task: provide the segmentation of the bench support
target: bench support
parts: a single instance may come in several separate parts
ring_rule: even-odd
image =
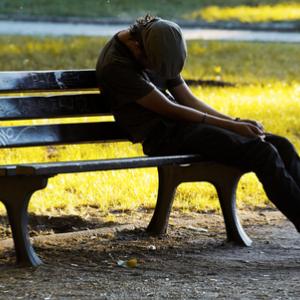
[[[236,190],[239,179],[243,173],[235,168],[221,164],[210,162],[202,162],[190,165],[172,166],[166,166],[158,167],[159,183],[158,195],[156,207],[152,218],[148,226],[147,231],[153,234],[162,234],[166,233],[169,217],[173,202],[174,195],[177,187],[180,183],[185,182],[206,181],[211,183],[216,187],[225,223],[227,235],[227,240],[243,246],[250,246],[252,242],[243,229],[239,221],[236,210]]]
[[[174,171],[176,167],[168,166],[158,167],[158,192],[157,201],[154,213],[152,218],[147,228],[147,232],[159,235],[159,234],[163,234],[167,232],[167,228],[169,219],[176,190],[179,183],[178,179]]]
[[[11,226],[15,248],[17,261],[17,264],[21,266],[39,266],[42,262],[34,251],[29,238],[28,227],[28,214],[27,210],[30,199],[33,193],[38,190],[42,189],[46,187],[48,178],[40,176],[16,176],[12,177],[0,177],[0,199],[4,204],[6,208],[9,221]]]

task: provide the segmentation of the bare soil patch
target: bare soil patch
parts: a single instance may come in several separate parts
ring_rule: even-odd
[[[300,299],[300,241],[298,232],[276,211],[272,210],[240,211],[242,221],[247,232],[253,240],[253,246],[246,248],[236,246],[225,242],[225,229],[221,215],[211,213],[205,214],[172,212],[168,234],[162,237],[149,237],[144,231],[152,212],[143,211],[135,212],[115,212],[117,222],[103,222],[103,218],[95,213],[85,220],[78,217],[55,218],[39,217],[32,218],[31,227],[35,249],[45,264],[37,268],[20,269],[15,267],[13,251],[6,226],[2,224],[0,231],[3,238],[0,242],[0,299],[216,299]],[[131,258],[137,258],[138,266],[134,268],[121,267],[116,263],[120,260],[126,261]],[[69,231],[73,233],[61,233]]]

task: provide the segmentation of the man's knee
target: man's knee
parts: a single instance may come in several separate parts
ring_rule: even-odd
[[[280,156],[276,148],[271,143],[257,139],[247,144],[247,148],[245,153],[245,157],[250,167],[253,171],[260,171],[265,168],[269,169],[273,164],[273,166],[280,161],[281,161]]]
[[[260,156],[265,157],[270,155],[272,156],[278,153],[278,152],[275,146],[269,142],[261,139],[257,138],[246,144],[245,143],[246,150],[247,150],[253,154],[255,156]]]
[[[286,137],[274,135],[271,135],[266,138],[267,141],[276,147],[280,154],[281,153],[291,153],[295,151],[295,149],[293,145]]]
[[[262,158],[267,159],[269,158],[274,159],[274,158],[279,156],[279,153],[276,147],[272,144],[268,142],[262,141],[261,141],[258,146],[258,152],[260,152],[262,157]]]

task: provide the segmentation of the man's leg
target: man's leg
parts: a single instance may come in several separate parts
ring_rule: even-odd
[[[268,197],[276,206],[295,226],[300,233],[300,189],[297,183],[287,169],[284,162],[281,157],[278,150],[270,142],[256,141],[251,141],[247,146],[243,159],[246,166],[251,170],[255,172],[258,178],[263,185],[265,191]]]
[[[289,173],[293,178],[300,188],[300,159],[295,148],[291,143],[289,140],[284,137],[279,136],[271,134],[267,134],[265,140],[270,143],[276,148],[280,155],[280,156],[284,163],[286,168]]]
[[[295,158],[291,160],[288,156],[293,152],[290,147],[287,147],[287,143],[279,142],[279,138],[275,143],[275,138],[269,137],[270,141],[277,145],[278,149],[268,141],[263,141],[259,138],[250,138],[244,137],[227,130],[213,126],[200,124],[191,124],[178,130],[177,134],[173,134],[161,147],[162,153],[193,153],[202,155],[206,158],[227,164],[233,165],[243,170],[255,172],[262,184],[268,197],[276,206],[296,227],[300,233],[300,189],[293,176],[297,177],[299,174],[299,162],[294,163]],[[283,159],[279,154],[283,154]],[[291,170],[292,176],[288,170]]]

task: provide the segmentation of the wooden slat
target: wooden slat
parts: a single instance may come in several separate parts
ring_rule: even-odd
[[[35,119],[48,118],[63,117],[78,116],[82,115],[86,116],[99,115],[106,115],[111,114],[109,106],[109,101],[99,94],[66,95],[62,96],[36,97],[20,97],[16,98],[12,97],[0,98],[0,120],[16,120]]]
[[[169,156],[137,157],[116,159],[100,160],[78,161],[59,162],[47,163],[38,163],[25,165],[18,165],[13,168],[11,167],[6,169],[6,175],[12,176],[17,175],[52,175],[66,173],[73,173],[95,171],[112,170],[132,168],[138,168],[153,167],[165,165],[180,164],[189,164],[195,162],[200,162],[204,159],[198,155],[175,155],[173,156]],[[205,161],[206,164],[213,163]]]
[[[96,78],[94,69],[87,70],[72,70],[38,71],[34,71],[28,72],[24,71],[14,72],[0,72],[0,92],[27,91],[38,91],[61,90],[75,90],[97,88]],[[223,87],[228,86],[234,86],[234,84],[229,82],[209,80],[193,79],[185,79],[186,83],[190,85],[196,85],[219,86]]]
[[[46,145],[71,144],[95,142],[104,142],[126,140],[128,139],[126,135],[118,126],[115,122],[102,122],[100,123],[65,124],[53,125],[21,126],[0,127],[0,148]]]
[[[38,91],[61,90],[80,90],[84,89],[97,88],[95,73],[95,70],[58,70],[56,71],[43,71],[21,72],[0,72],[0,92],[17,91]]]
[[[194,86],[199,86],[218,87],[232,87],[236,86],[236,84],[229,82],[218,80],[211,80],[193,79],[185,79],[185,83],[186,81],[187,85]]]

